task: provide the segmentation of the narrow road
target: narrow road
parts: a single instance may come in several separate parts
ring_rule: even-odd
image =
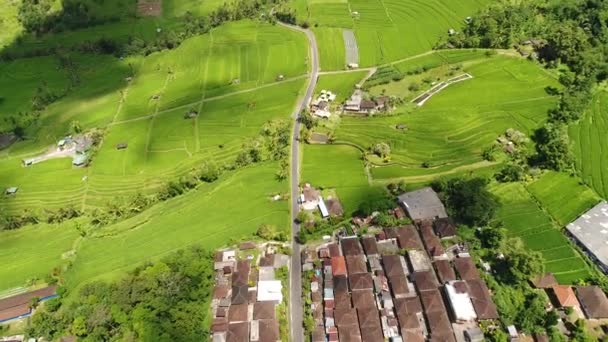
[[[301,265],[301,246],[297,240],[300,227],[296,220],[299,209],[298,199],[299,195],[299,163],[300,159],[299,152],[299,140],[300,128],[299,115],[306,107],[314,94],[314,90],[316,85],[319,72],[318,49],[316,39],[312,32],[296,26],[281,24],[291,29],[305,33],[308,39],[310,48],[309,59],[311,64],[310,77],[305,95],[300,100],[293,115],[294,122],[292,147],[291,154],[291,194],[292,246],[292,254],[290,272],[290,318],[291,342],[297,342],[304,341],[303,328],[303,306],[301,294],[302,288]]]

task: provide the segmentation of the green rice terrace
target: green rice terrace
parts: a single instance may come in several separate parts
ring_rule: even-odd
[[[458,242],[474,237],[471,256],[495,258],[480,241],[481,228],[501,228],[507,238],[520,238],[526,251],[538,255],[543,271],[552,272],[560,284],[608,284],[597,261],[564,228],[608,197],[608,101],[606,64],[573,62],[589,39],[578,41],[576,48],[558,47],[577,55],[543,56],[557,39],[531,39],[548,32],[525,27],[543,21],[517,9],[494,20],[497,5],[488,0],[128,0],[8,0],[0,10],[0,191],[0,298],[55,282],[67,290],[66,301],[75,301],[79,290],[94,281],[117,281],[136,268],[195,244],[211,251],[247,240],[266,240],[260,229],[275,230],[294,252],[290,267],[300,267],[301,234],[320,226],[329,234],[339,228],[353,234],[352,218],[377,223],[375,214],[399,226],[409,219],[392,220],[398,193],[433,186],[454,218],[449,196],[458,180],[483,180],[481,189],[498,204],[485,221],[460,221]],[[305,201],[305,183],[319,190],[318,196],[339,198],[340,219],[298,214]],[[289,301],[300,301],[301,273],[290,275]],[[507,17],[526,17],[509,29],[480,29],[504,24]],[[502,276],[486,271],[492,292],[504,296],[492,283]],[[31,322],[28,317],[24,326],[11,326],[11,333],[22,333]],[[298,309],[289,306],[290,320],[298,319]],[[376,210],[369,205],[375,200],[389,207]],[[202,314],[206,334],[212,319]],[[283,322],[292,329],[303,322]],[[595,50],[584,56],[603,55]]]

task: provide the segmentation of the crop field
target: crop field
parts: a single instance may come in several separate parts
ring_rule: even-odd
[[[321,90],[326,90],[336,94],[336,103],[341,103],[351,96],[354,90],[356,84],[360,83],[368,73],[367,71],[358,71],[354,72],[348,72],[336,74],[324,75],[320,75],[315,89],[315,95],[320,94]]]
[[[285,230],[289,229],[289,206],[287,201],[272,201],[271,196],[288,192],[288,182],[278,183],[273,175],[279,165],[273,163],[249,167],[223,177],[213,183],[204,185],[196,190],[175,199],[158,204],[142,214],[103,229],[91,237],[84,240],[77,251],[75,263],[66,275],[68,286],[75,286],[85,281],[108,278],[119,275],[123,271],[145,261],[152,261],[170,252],[192,244],[199,244],[208,249],[214,249],[228,244],[230,238],[236,240],[250,237],[261,224],[270,224]]]
[[[570,125],[570,137],[573,144],[573,150],[576,158],[576,166],[584,181],[602,197],[608,200],[608,93],[605,91],[599,91],[594,97],[591,106],[577,123]]]
[[[245,139],[257,135],[264,122],[277,118],[288,118],[305,82],[307,49],[304,36],[281,27],[245,21],[226,25],[211,34],[190,39],[177,49],[141,58],[129,58],[117,63],[110,57],[79,55],[74,57],[81,70],[81,86],[67,96],[49,106],[43,114],[40,126],[31,133],[37,138],[19,143],[4,151],[0,164],[0,187],[19,186],[19,194],[12,198],[1,197],[0,205],[13,212],[44,207],[48,209],[70,206],[81,208],[98,206],[117,196],[127,196],[136,192],[151,192],[168,179],[174,179],[204,160],[213,160],[221,164],[233,161]],[[107,126],[105,141],[89,167],[84,169],[73,168],[69,159],[52,160],[23,169],[21,159],[41,152],[68,132],[69,124],[76,119],[85,129]],[[37,70],[48,70],[48,87],[61,88],[67,86],[67,75],[56,71],[56,60],[43,58],[20,60],[1,68],[0,72],[10,76],[6,83],[18,81],[22,98],[1,103],[1,110],[19,110],[39,85],[35,75]],[[200,111],[196,119],[183,118],[189,110]],[[114,149],[117,143],[128,143],[128,149],[120,151]],[[279,84],[274,81],[279,73],[287,79]],[[131,82],[124,80],[132,73],[136,74]],[[233,79],[240,79],[239,84],[230,84]]]
[[[565,173],[547,172],[541,178],[537,180],[528,187],[530,191],[533,195],[549,213],[562,227],[573,221],[600,201],[596,193],[581,183],[578,177],[572,177]]]
[[[509,128],[517,129],[528,135],[545,120],[547,111],[555,102],[555,98],[547,95],[544,89],[547,85],[557,86],[557,82],[532,63],[524,60],[500,56],[486,59],[463,70],[474,76],[473,79],[452,85],[430,100],[422,107],[409,112],[391,116],[362,118],[344,117],[339,128],[335,131],[337,141],[342,141],[358,145],[364,150],[379,142],[387,142],[391,148],[391,162],[377,166],[392,166],[391,177],[399,176],[398,167],[402,168],[403,176],[410,176],[420,172],[430,173],[447,171],[474,165],[482,161],[482,151],[491,145],[497,137]],[[400,124],[405,124],[408,128],[402,130],[395,128]],[[501,89],[500,95],[496,94],[495,89]],[[422,168],[424,162],[428,168]]]
[[[343,28],[318,27],[312,29],[316,37],[317,43],[320,47],[326,47],[319,49],[320,69],[323,71],[344,70],[346,64],[345,49],[343,34]]]
[[[499,197],[502,205],[498,212],[496,220],[502,222],[509,235],[515,237],[520,237],[529,249],[542,252],[545,262],[546,270],[553,273],[561,284],[571,284],[577,280],[586,278],[590,273],[584,261],[558,227],[554,225],[550,216],[541,209],[523,185],[518,183],[510,183],[508,184],[493,184],[491,191]]]
[[[351,213],[357,209],[362,200],[375,190],[369,184],[365,173],[360,151],[353,147],[345,145],[303,145],[303,151],[304,159],[302,165],[301,183],[310,183],[314,186],[318,187],[335,189],[346,213]]]
[[[417,0],[376,0],[318,1],[308,0],[308,11],[301,10],[302,4],[297,5],[299,16],[302,20],[307,20],[312,26],[329,27],[354,28],[360,50],[360,66],[369,66],[383,64],[395,61],[431,50],[441,37],[445,37],[449,29],[459,30],[462,26],[466,17],[472,15],[490,1],[486,0],[471,0],[455,1],[433,0],[429,1]],[[332,60],[339,57],[328,57],[334,47],[323,38],[319,43],[321,52],[325,51],[326,57]],[[356,11],[359,15],[350,15]]]
[[[79,234],[74,227],[68,225],[61,227],[45,224],[34,227],[29,227],[13,231],[2,232],[2,237],[0,241],[0,260],[4,266],[0,270],[0,291],[24,285],[28,281],[36,278],[43,279],[55,267],[59,266],[62,262],[62,255],[71,250]]]

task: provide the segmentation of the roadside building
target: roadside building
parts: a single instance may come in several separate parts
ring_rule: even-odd
[[[340,275],[347,276],[347,271],[345,259],[343,256],[338,256],[336,257],[332,257],[331,260],[331,265],[332,275],[335,277]]]
[[[606,296],[602,290],[597,286],[580,286],[576,288],[576,294],[580,303],[582,309],[588,319],[601,319],[608,318],[608,300]]]
[[[604,272],[608,272],[608,244],[605,243],[606,239],[606,233],[608,230],[608,202],[602,201],[573,222],[567,225],[566,229],[588,252],[598,265]]]
[[[266,280],[262,281],[259,281],[257,287],[257,301],[269,301],[282,302],[283,298],[282,293],[282,285],[280,280]]]
[[[320,197],[321,193],[309,184],[305,184],[303,188],[302,193],[300,197],[300,201],[302,206],[304,210],[312,210],[316,209],[319,205]]]
[[[415,221],[424,220],[432,220],[438,218],[447,218],[448,216],[444,206],[443,205],[436,192],[429,187],[427,187],[414,191],[408,192],[398,196],[399,203],[403,206],[411,219]]]

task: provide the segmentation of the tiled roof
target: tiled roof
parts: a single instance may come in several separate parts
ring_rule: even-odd
[[[580,303],[587,317],[592,318],[608,318],[608,300],[606,296],[602,290],[597,286],[581,286],[576,288],[576,293]]]
[[[370,273],[357,273],[357,274],[353,274],[349,276],[349,280],[351,291],[369,289],[373,289],[373,281]]]
[[[347,268],[349,276],[353,274],[361,273],[365,273],[368,272],[367,268],[367,264],[363,255],[358,255],[354,256],[346,256],[346,260]]]
[[[475,264],[470,257],[463,257],[454,259],[454,266],[458,274],[462,280],[473,280],[480,279],[480,276]]]
[[[346,256],[360,255],[364,253],[357,237],[347,237],[349,238],[344,238],[340,240],[340,243],[342,247],[343,254]]]

